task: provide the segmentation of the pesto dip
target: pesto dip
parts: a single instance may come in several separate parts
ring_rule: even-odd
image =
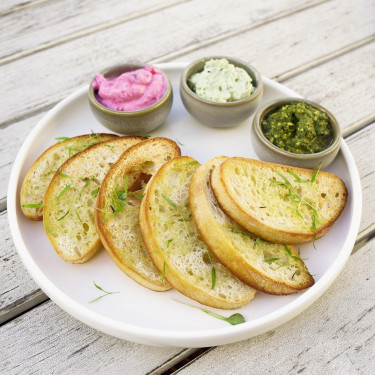
[[[206,62],[203,71],[193,74],[188,78],[187,83],[191,90],[199,96],[205,99],[217,102],[231,102],[243,99],[251,95],[254,89],[250,75],[242,68],[236,67],[225,59],[211,59]]]
[[[297,102],[283,106],[268,116],[263,120],[261,125],[263,134],[272,143],[279,148],[293,153],[304,154],[310,154],[319,152],[324,150],[332,143],[333,137],[333,131],[327,114],[303,102]]]

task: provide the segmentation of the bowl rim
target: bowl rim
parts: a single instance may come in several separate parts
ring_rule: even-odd
[[[92,85],[96,78],[93,78],[89,84],[88,95],[90,103],[100,111],[101,111],[108,115],[113,115],[123,117],[130,117],[137,116],[150,113],[156,110],[162,106],[167,102],[170,97],[172,93],[172,85],[170,80],[166,73],[162,69],[156,68],[151,64],[131,63],[127,63],[125,64],[115,65],[104,70],[99,73],[105,76],[109,74],[114,70],[120,70],[128,68],[134,68],[129,70],[124,70],[124,72],[145,68],[147,66],[153,67],[162,73],[166,80],[167,86],[163,95],[158,101],[153,104],[142,109],[131,111],[123,111],[111,109],[103,105],[96,99],[94,91]]]
[[[341,141],[341,128],[337,120],[331,112],[321,105],[307,99],[295,97],[287,97],[268,102],[258,108],[254,116],[252,125],[255,134],[265,147],[272,151],[277,153],[282,156],[300,160],[304,160],[319,159],[335,152],[340,147]],[[333,139],[331,144],[325,149],[317,153],[303,154],[295,153],[281,149],[267,139],[264,134],[261,127],[261,123],[263,119],[270,111],[285,105],[296,102],[303,102],[327,114],[330,120],[333,132]]]
[[[210,56],[198,59],[192,62],[187,66],[186,66],[182,72],[180,82],[180,91],[183,89],[187,94],[199,101],[213,106],[222,107],[232,107],[241,105],[248,102],[252,101],[260,95],[262,94],[263,88],[263,82],[262,77],[258,70],[248,63],[240,59],[228,56]],[[200,96],[193,92],[187,83],[187,76],[191,69],[199,63],[204,63],[212,59],[226,59],[230,63],[238,67],[236,63],[245,66],[248,70],[252,72],[256,78],[257,84],[254,91],[248,96],[242,99],[230,102],[218,102],[200,97]]]

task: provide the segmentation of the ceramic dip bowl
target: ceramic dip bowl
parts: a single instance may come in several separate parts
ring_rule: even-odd
[[[171,82],[165,73],[161,72],[165,76],[166,86],[165,92],[159,100],[151,105],[141,109],[133,110],[119,110],[111,109],[99,102],[98,97],[98,90],[93,89],[93,83],[95,79],[91,82],[88,92],[89,103],[92,112],[99,122],[110,130],[120,134],[129,135],[138,135],[147,134],[161,125],[166,119],[171,109],[173,101],[173,94]],[[111,68],[101,73],[107,79],[118,77],[124,73],[144,68],[147,65],[133,64],[125,64]]]
[[[251,139],[254,150],[260,159],[266,161],[281,164],[305,168],[316,169],[320,167],[325,168],[334,160],[340,148],[341,136],[340,126],[335,118],[327,109],[316,103],[300,98],[283,98],[261,106],[254,115],[253,122],[251,129]],[[303,154],[286,151],[276,146],[267,139],[263,132],[262,127],[263,120],[283,106],[299,102],[303,102],[327,114],[332,131],[332,138],[330,143],[326,148],[321,151],[314,153]]]
[[[248,64],[240,60],[234,58],[222,56],[214,56],[196,60],[185,68],[181,75],[180,82],[180,93],[183,104],[189,113],[200,122],[211,127],[225,128],[234,126],[249,118],[256,110],[262,100],[263,90],[263,84],[261,76],[255,68]],[[251,94],[243,99],[226,102],[220,102],[206,99],[196,94],[188,84],[189,77],[196,73],[203,71],[206,62],[210,60],[216,60],[218,59],[225,59],[236,67],[244,69],[252,79],[252,84],[254,88]]]

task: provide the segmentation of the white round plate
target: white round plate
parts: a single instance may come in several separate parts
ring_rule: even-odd
[[[87,96],[88,87],[84,87],[69,96],[55,107],[37,124],[24,143],[15,161],[9,183],[7,204],[11,231],[15,245],[26,268],[43,291],[64,310],[86,324],[113,336],[143,344],[162,346],[187,347],[201,347],[221,345],[246,339],[265,332],[278,326],[298,315],[316,300],[331,284],[343,268],[352,250],[359,227],[361,212],[361,188],[357,169],[346,143],[342,142],[340,154],[328,169],[342,178],[348,187],[349,196],[346,208],[330,232],[316,243],[316,250],[311,244],[301,245],[301,254],[315,279],[315,285],[307,290],[290,296],[272,296],[258,292],[253,300],[246,306],[235,311],[208,309],[226,317],[236,312],[243,314],[247,322],[234,326],[180,302],[203,307],[174,290],[166,292],[153,292],[137,284],[118,269],[104,250],[85,264],[68,264],[58,257],[44,232],[42,223],[27,220],[20,211],[19,193],[23,178],[35,159],[48,147],[56,142],[55,137],[73,136],[92,132],[108,132],[94,117],[90,111]],[[195,157],[201,164],[212,157],[221,155],[257,158],[252,148],[250,137],[251,118],[235,127],[228,129],[219,129],[207,127],[197,122],[187,113],[180,100],[178,83],[181,72],[186,64],[159,64],[173,82],[174,104],[166,123],[150,135],[169,137],[180,145],[182,154]],[[298,96],[296,93],[264,77],[264,102],[287,96]],[[94,282],[105,290],[120,293],[108,295],[92,303],[88,302],[101,295]]]

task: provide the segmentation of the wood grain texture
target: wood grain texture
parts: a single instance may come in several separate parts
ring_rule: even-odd
[[[10,317],[13,311],[13,315],[15,315],[17,306],[25,303],[28,299],[32,299],[39,292],[39,288],[29,275],[23,265],[14,246],[10,233],[8,221],[7,212],[4,211],[0,213],[0,238],[2,239],[0,242],[0,323]]]
[[[360,226],[360,232],[372,225],[375,221],[375,196],[374,192],[375,180],[375,170],[374,166],[375,158],[375,122],[373,124],[352,135],[347,139],[347,143],[356,163],[360,177],[362,192],[362,214]]]
[[[37,6],[46,2],[51,1],[52,0],[32,0],[28,1],[16,0],[2,0],[0,4],[0,16],[3,15],[22,10],[23,9],[30,7]]]
[[[249,25],[249,29],[233,36],[222,34],[214,41],[204,40],[201,45],[197,44],[190,45],[181,50],[177,50],[168,55],[156,60],[189,61],[205,56],[223,55],[238,56],[255,65],[266,77],[276,77],[289,71],[304,65],[358,41],[365,39],[374,33],[373,19],[372,15],[375,11],[375,4],[370,4],[368,0],[360,0],[356,2],[357,6],[353,8],[352,2],[347,0],[334,0],[286,16],[266,23]]]
[[[260,3],[243,0],[232,2],[221,1],[215,8],[210,1],[195,0],[189,2],[138,18],[96,33],[61,44],[7,64],[0,66],[0,75],[3,79],[3,86],[8,87],[9,92],[0,103],[0,124],[19,117],[23,113],[34,111],[61,100],[78,87],[91,81],[94,73],[108,67],[125,61],[146,62],[186,46],[222,33],[259,22],[277,14],[282,13],[298,5],[314,3],[310,0],[297,1],[281,0],[277,2],[266,0]],[[17,103],[22,103],[22,111]]]
[[[327,292],[316,302],[298,317],[278,328],[260,336],[241,342],[216,348],[181,371],[178,375],[185,375],[201,373],[210,374],[277,374],[366,374],[373,373],[375,334],[375,299],[373,291],[375,287],[375,276],[372,271],[375,266],[375,259],[373,255],[375,248],[375,239],[354,254],[350,259],[345,269]]]
[[[8,375],[15,374],[47,373],[52,374],[130,374],[134,375],[149,373],[162,364],[182,352],[181,348],[166,348],[145,346],[114,338],[82,324],[64,312],[53,303],[49,301],[7,324],[0,328],[0,347],[8,349],[0,351],[1,372]]]
[[[172,6],[188,0],[150,0],[130,1],[104,0],[96,1],[94,7],[91,0],[83,0],[78,2],[74,0],[56,0],[46,2],[37,7],[25,7],[2,18],[2,25],[3,31],[0,37],[0,60],[24,52],[34,53],[35,49],[42,48],[97,31],[102,30],[117,24],[155,12],[163,8]]]

